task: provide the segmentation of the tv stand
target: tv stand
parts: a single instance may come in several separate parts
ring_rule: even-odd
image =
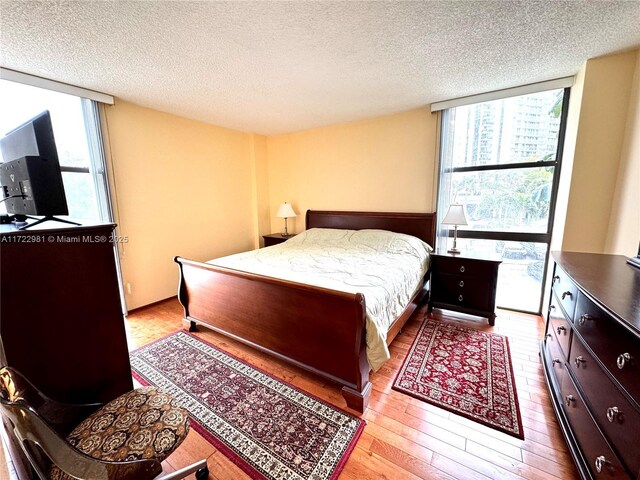
[[[21,230],[25,230],[32,227],[47,221],[54,221],[74,225],[79,226],[82,224],[72,221],[63,219],[53,216],[46,216],[42,218],[38,219],[37,218],[25,215],[13,215],[13,222],[24,222],[27,218],[30,219],[36,220],[35,222],[22,226],[17,229]]]

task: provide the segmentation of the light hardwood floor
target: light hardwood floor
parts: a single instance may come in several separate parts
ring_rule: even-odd
[[[370,378],[373,388],[370,405],[364,416],[367,426],[342,473],[341,479],[495,479],[572,479],[578,476],[561,434],[551,405],[538,355],[538,341],[543,336],[544,324],[540,317],[499,310],[495,327],[490,327],[486,320],[437,310],[433,314],[436,318],[508,336],[525,435],[525,441],[517,439],[392,390],[391,385],[426,313],[424,308],[417,311],[391,346],[391,360]],[[347,408],[337,386],[202,327],[197,335],[252,364],[265,370],[342,408]],[[134,349],[181,328],[182,308],[175,298],[130,313],[126,321],[129,349]],[[167,471],[180,468],[203,457],[208,459],[211,479],[241,479],[249,477],[192,429],[185,443],[164,462]]]

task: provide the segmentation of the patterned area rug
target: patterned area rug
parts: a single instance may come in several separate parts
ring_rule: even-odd
[[[414,397],[524,440],[522,424],[513,374],[507,337],[425,318],[392,388]]]
[[[364,421],[338,409],[226,353],[187,332],[181,331],[140,348],[131,354],[131,363],[134,375],[141,383],[155,385],[170,392],[191,415],[193,428],[201,434],[252,478],[281,479],[310,479],[317,480],[337,478],[364,428]]]

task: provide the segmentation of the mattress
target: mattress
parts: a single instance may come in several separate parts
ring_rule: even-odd
[[[278,245],[215,259],[207,262],[218,266],[350,293],[361,293],[365,296],[367,357],[372,370],[377,371],[390,356],[386,343],[389,327],[402,312],[421,285],[429,266],[429,254],[432,250],[430,246],[416,237],[382,230],[347,230],[314,228],[301,233]]]

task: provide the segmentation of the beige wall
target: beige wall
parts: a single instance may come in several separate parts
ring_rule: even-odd
[[[618,180],[620,167],[624,169],[631,160],[623,155],[623,144],[633,145],[633,139],[625,139],[625,132],[629,126],[628,115],[637,56],[637,50],[590,60],[585,64],[579,115],[575,140],[575,148],[562,245],[562,250],[602,253],[615,243],[612,253],[625,253],[630,256],[633,252],[617,250],[623,246],[617,241],[608,241],[611,215],[617,215],[629,208],[637,210],[637,206],[622,204],[628,195],[622,193],[622,188],[626,191],[625,180]],[[615,226],[616,233],[611,238],[620,238],[628,233]],[[638,134],[630,131],[631,138]],[[638,242],[637,234],[632,241]]]
[[[120,102],[106,110],[109,143],[112,159],[119,232],[130,239],[122,248],[122,264],[125,284],[131,284],[132,292],[126,296],[128,308],[135,308],[176,294],[177,268],[171,259],[175,255],[202,260],[258,247],[261,235],[281,230],[284,222],[274,216],[281,202],[289,201],[300,215],[290,223],[290,231],[303,231],[306,209],[433,212],[434,208],[437,147],[437,116],[425,108],[366,120],[269,137],[229,130]],[[565,147],[561,191],[557,206],[553,249],[616,253],[635,256],[640,233],[640,51],[635,51],[589,60],[578,74],[572,93]]]
[[[268,167],[267,158],[267,146],[266,137],[255,134],[251,136],[252,140],[251,144],[252,148],[251,153],[251,157],[253,166],[252,170],[253,176],[252,180],[253,204],[253,211],[254,237],[254,248],[259,248],[261,244],[262,235],[271,233],[270,218],[269,195]]]
[[[388,211],[427,212],[433,211],[433,180],[436,152],[436,117],[426,107],[393,115],[288,134],[267,137],[267,148],[271,223],[273,231],[281,231],[284,222],[274,216],[280,203],[286,201],[291,203],[298,215],[290,225],[290,230],[298,232],[304,229],[304,213],[309,209]]]
[[[635,54],[635,71],[631,88],[629,107],[623,141],[618,174],[612,204],[607,240],[605,250],[612,253],[619,253],[629,256],[638,254],[638,242],[640,242],[640,48]]]
[[[586,63],[576,75],[571,89],[568,110],[561,169],[558,189],[550,249],[551,251],[562,250],[564,238],[564,228],[567,217],[567,211],[569,202],[571,181],[573,169],[573,162],[575,154],[584,85],[586,67]]]
[[[436,133],[436,117],[425,108],[369,120],[270,137],[229,130],[118,101],[105,112],[118,233],[129,241],[121,245],[121,261],[125,286],[130,285],[132,293],[125,293],[128,310],[175,295],[177,286],[177,265],[171,260],[175,254],[199,261],[259,247],[262,235],[281,229],[283,221],[273,216],[282,201],[290,201],[300,215],[290,223],[292,232],[304,229],[304,212],[309,208],[318,209],[400,211],[424,212],[433,210]]]
[[[128,242],[121,245],[121,261],[125,285],[131,284],[131,293],[126,295],[127,307],[131,309],[177,294],[178,267],[171,259],[176,255],[198,260],[204,260],[253,248],[255,244],[254,207],[255,203],[253,182],[256,159],[264,171],[264,138],[213,126],[130,104],[117,100],[116,105],[106,108],[107,125],[120,235],[128,237]]]

